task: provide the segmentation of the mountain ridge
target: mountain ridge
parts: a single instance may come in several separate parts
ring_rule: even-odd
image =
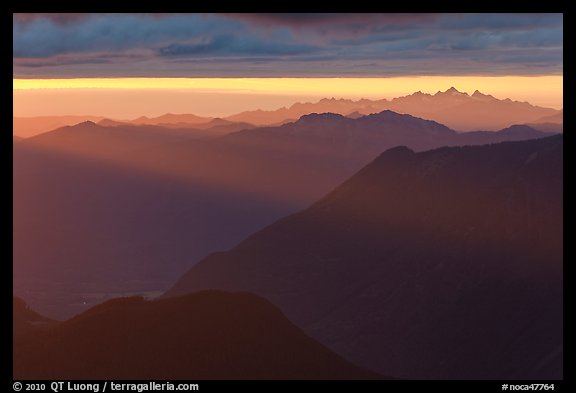
[[[226,117],[226,119],[237,121],[244,121],[261,126],[293,118],[299,118],[307,113],[320,112],[332,112],[346,115],[356,112],[364,115],[389,110],[439,122],[459,131],[467,131],[480,129],[495,130],[507,127],[515,123],[529,123],[540,118],[557,114],[556,110],[532,105],[526,102],[514,101],[507,99],[498,99],[490,95],[483,94],[477,89],[471,96],[452,87],[443,92],[439,91],[433,95],[419,91],[409,95],[394,98],[390,100],[386,99],[373,100],[361,99],[356,101],[349,99],[322,99],[314,103],[296,103],[288,107],[284,107],[274,111],[248,111]],[[459,114],[461,110],[466,110],[465,117]]]
[[[127,123],[139,125],[161,125],[167,127],[199,127],[206,128],[211,122],[226,121],[236,123],[246,123],[252,126],[271,126],[284,124],[307,114],[317,112],[329,112],[347,115],[354,113],[358,116],[389,110],[437,121],[459,131],[468,131],[482,129],[494,131],[516,124],[550,122],[554,123],[561,122],[562,110],[556,110],[509,99],[499,99],[476,90],[470,95],[452,87],[443,92],[439,91],[434,94],[423,93],[420,91],[407,95],[390,99],[380,99],[372,100],[363,98],[355,101],[351,99],[323,98],[316,102],[297,102],[289,106],[273,110],[250,110],[219,118],[215,117],[198,116],[193,114],[174,114],[168,113],[155,117],[142,116],[131,120],[111,120],[95,116],[60,116],[29,118],[13,117],[14,121],[13,134],[26,137],[65,125],[72,125],[86,118],[96,121],[106,120],[109,126],[118,123]],[[461,115],[460,111],[467,111]]]
[[[284,218],[253,234],[230,251],[214,253],[197,264],[163,296],[169,297],[196,290],[213,288],[250,291],[270,299],[310,335],[357,364],[408,379],[562,379],[562,136],[478,146],[445,147],[418,153],[402,146],[386,151],[329,194],[303,211]]]

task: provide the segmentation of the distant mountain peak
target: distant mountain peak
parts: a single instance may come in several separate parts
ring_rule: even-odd
[[[439,91],[434,95],[442,95],[461,96],[467,96],[469,95],[465,92],[461,92],[459,91],[454,87],[452,86],[444,92]]]
[[[485,94],[479,91],[480,90],[475,90],[473,94],[471,96],[472,98],[481,99],[485,99],[483,100],[490,99],[488,100],[498,101],[496,98],[489,94]]]
[[[434,125],[441,128],[450,129],[444,125],[436,122],[432,120],[423,119],[413,115],[404,113],[400,113],[390,110],[383,110],[383,111],[366,115],[359,119],[361,121],[366,121],[376,119],[386,121],[384,120],[391,121],[389,120],[398,121],[411,122],[416,122],[422,125],[426,124],[429,125]]]
[[[85,126],[94,127],[98,126],[95,122],[87,120],[83,122],[76,124],[80,126]]]
[[[364,116],[365,118],[370,119],[378,118],[383,119],[399,118],[403,118],[407,119],[409,118],[413,118],[413,116],[405,114],[401,114],[391,110],[386,109],[380,112],[374,113]]]
[[[351,100],[343,98],[338,98],[332,97],[330,98],[322,98],[319,102],[324,103],[328,103],[345,102],[353,102],[353,100]]]
[[[345,116],[338,114],[334,113],[326,112],[324,113],[311,113],[300,117],[299,122],[319,122],[329,120],[342,119],[346,118]]]
[[[357,119],[361,117],[366,116],[358,111],[355,111],[350,113],[347,116],[348,118]]]
[[[403,157],[411,155],[416,154],[413,150],[408,147],[404,145],[400,145],[389,149],[382,153],[381,154],[378,159],[387,158],[396,158]]]
[[[289,108],[283,108],[273,111],[249,111],[230,116],[225,119],[237,122],[245,122],[257,125],[276,125],[286,123],[286,120],[293,121],[307,114],[329,112],[347,115],[357,112],[361,114],[378,113],[386,109],[436,121],[458,131],[471,131],[482,129],[495,131],[516,124],[527,123],[539,118],[555,115],[557,111],[553,109],[533,106],[524,103],[502,100],[476,90],[471,96],[466,92],[460,91],[454,86],[450,86],[447,90],[427,93],[420,90],[404,96],[387,99],[372,100],[364,98],[356,101],[351,99],[328,97],[323,98],[315,102],[300,102],[292,104]]]

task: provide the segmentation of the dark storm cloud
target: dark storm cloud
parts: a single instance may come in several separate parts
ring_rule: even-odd
[[[53,17],[46,18],[42,17],[22,23],[15,21],[13,28],[14,35],[13,42],[13,53],[15,58],[40,57],[72,53],[85,53],[102,51],[149,50],[159,45],[185,42],[191,39],[197,39],[223,33],[241,32],[241,24],[237,22],[224,21],[199,15],[176,15],[164,18],[158,18],[151,15],[125,14],[113,14],[107,15],[87,15],[78,23],[62,23],[55,21]]]
[[[425,14],[412,13],[408,14],[390,13],[386,14],[380,13],[265,13],[253,14],[246,13],[242,14],[223,14],[233,19],[243,20],[249,23],[264,26],[283,26],[300,29],[305,28],[316,29],[328,26],[331,31],[339,31],[346,30],[354,32],[361,28],[361,30],[368,30],[374,27],[385,25],[395,26],[435,21],[440,15],[431,13]]]
[[[14,22],[23,23],[27,23],[38,20],[46,20],[60,25],[80,22],[91,17],[99,15],[99,16],[114,15],[110,13],[101,13],[97,14],[91,13],[14,13],[13,18]],[[145,16],[155,18],[161,18],[173,15],[175,14],[157,13],[143,13],[139,16]]]
[[[439,23],[442,28],[457,29],[506,30],[529,29],[547,27],[554,27],[562,24],[563,14],[552,13],[546,14],[522,13],[512,13],[490,14],[477,13],[475,14],[450,14],[444,15],[440,18]]]
[[[32,75],[27,69],[34,68],[33,76],[41,74],[43,65],[50,77],[63,76],[129,76],[135,69],[143,76],[323,76],[351,75],[370,76],[429,74],[509,74],[512,67],[516,67],[519,73],[534,74],[562,73],[563,41],[563,18],[561,14],[13,14],[13,53],[15,77]]]
[[[24,24],[39,20],[48,20],[54,23],[61,24],[65,24],[78,22],[83,20],[90,16],[90,14],[82,13],[14,13],[13,18],[14,23]]]
[[[158,50],[158,54],[166,56],[209,55],[248,55],[251,57],[262,55],[295,55],[309,53],[314,51],[315,47],[303,44],[294,44],[279,42],[268,42],[259,38],[249,37],[242,37],[230,35],[220,35],[213,37],[207,41],[191,44],[171,44]]]

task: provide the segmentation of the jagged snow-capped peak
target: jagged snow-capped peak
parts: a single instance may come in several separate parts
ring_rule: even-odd
[[[467,96],[469,95],[465,92],[461,92],[459,91],[454,87],[453,86],[444,92],[444,94],[448,94],[454,96]]]

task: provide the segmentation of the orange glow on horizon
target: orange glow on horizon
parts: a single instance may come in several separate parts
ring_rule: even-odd
[[[62,114],[62,109],[58,107],[58,94],[65,92],[69,95],[76,91],[82,91],[85,97],[87,91],[98,91],[98,98],[92,102],[91,114],[99,115],[106,114],[106,100],[101,98],[107,94],[111,97],[119,92],[139,92],[150,97],[140,111],[143,116],[154,111],[152,95],[156,92],[162,92],[165,98],[169,92],[179,93],[179,100],[183,94],[229,94],[229,97],[221,97],[223,104],[222,112],[226,112],[224,102],[228,99],[244,100],[245,110],[268,109],[263,105],[264,97],[289,97],[316,99],[328,97],[355,99],[365,98],[372,99],[392,98],[411,94],[417,91],[433,94],[440,90],[444,91],[452,86],[460,91],[472,94],[476,89],[500,99],[508,98],[521,101],[527,101],[532,104],[559,109],[563,107],[563,75],[558,75],[542,76],[411,76],[384,78],[89,78],[67,79],[13,79],[14,107],[14,116],[22,116],[26,102],[16,100],[17,96],[31,97],[37,92],[54,98],[46,101],[43,115],[53,107],[54,114]],[[209,113],[195,112],[193,106],[188,112],[205,115]],[[34,107],[29,107],[25,111],[33,111]]]

